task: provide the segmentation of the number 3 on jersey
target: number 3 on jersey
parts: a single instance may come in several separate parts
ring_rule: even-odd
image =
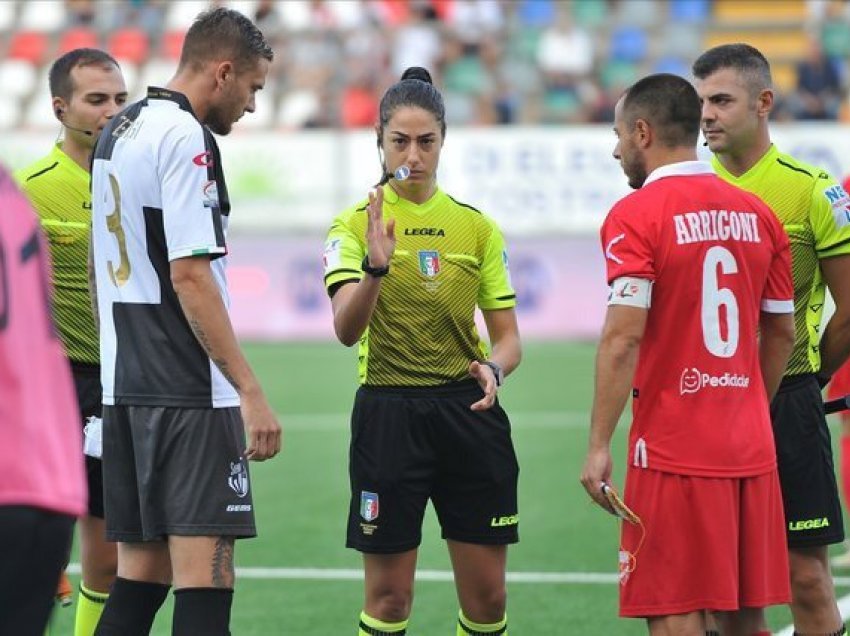
[[[115,235],[118,244],[120,261],[118,268],[116,269],[111,261],[108,262],[108,270],[110,278],[117,287],[123,286],[128,280],[131,272],[131,268],[128,256],[125,233],[121,223],[121,201],[119,185],[115,176],[110,173],[109,178],[113,197],[114,207],[113,212],[106,217],[108,231]]]
[[[734,255],[726,248],[719,246],[713,246],[706,253],[703,266],[701,317],[703,337],[706,348],[713,355],[723,358],[733,357],[737,349],[739,338],[739,314],[737,301],[731,289],[720,287],[719,274],[728,275],[738,273],[738,268]],[[725,313],[725,337],[721,328],[722,322],[722,313]]]

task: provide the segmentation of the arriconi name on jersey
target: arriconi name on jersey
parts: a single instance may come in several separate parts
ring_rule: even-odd
[[[721,375],[714,375],[702,372],[695,367],[686,367],[682,373],[680,381],[680,395],[693,394],[704,388],[738,388],[745,389],[749,386],[750,380],[749,376],[730,373],[726,372]]]
[[[755,243],[761,242],[758,230],[757,215],[751,212],[740,212],[728,210],[702,210],[700,211],[674,215],[673,219],[675,226],[677,244],[686,244],[705,241],[730,240]]]

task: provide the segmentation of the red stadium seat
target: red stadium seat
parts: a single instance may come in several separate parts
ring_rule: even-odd
[[[92,30],[85,28],[74,28],[64,31],[60,36],[57,54],[61,55],[77,48],[99,48],[99,40],[97,34]]]
[[[161,47],[161,56],[168,60],[179,60],[181,53],[183,42],[185,38],[185,31],[181,30],[173,30],[167,32],[163,35]]]
[[[41,65],[44,61],[47,54],[48,44],[48,37],[45,33],[33,31],[18,31],[12,35],[7,54],[7,58],[25,60],[37,65]]]
[[[108,47],[109,51],[113,57],[120,61],[127,61],[138,65],[142,64],[147,60],[149,53],[149,42],[147,34],[142,29],[132,28],[126,28],[115,32],[110,36]]]

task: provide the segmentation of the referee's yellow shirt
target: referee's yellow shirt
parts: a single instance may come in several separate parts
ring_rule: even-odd
[[[383,280],[377,304],[369,327],[361,339],[359,349],[359,377],[361,383],[382,386],[436,386],[468,377],[469,360],[485,358],[486,346],[479,336],[474,320],[476,306],[484,310],[510,309],[517,303],[510,279],[504,238],[494,221],[474,208],[456,201],[439,189],[426,203],[416,204],[400,197],[388,184],[384,189],[384,220],[395,218],[397,243],[388,274]],[[325,285],[329,289],[345,281],[358,281],[363,275],[361,264],[366,253],[367,201],[362,201],[336,217],[328,234],[324,255]]]
[[[63,152],[61,143],[57,143],[50,154],[16,173],[15,177],[36,211],[49,242],[53,267],[53,315],[67,354],[71,361],[90,364],[99,364],[99,343],[91,309],[87,269],[89,238],[91,223],[91,198],[88,173]]]
[[[820,259],[850,253],[850,199],[841,186],[823,170],[801,162],[780,151],[772,145],[768,151],[750,170],[738,177],[728,172],[714,156],[712,162],[717,174],[725,180],[760,197],[776,214],[789,236],[792,260],[792,272],[795,294],[795,345],[785,375],[818,372],[821,365],[819,347],[821,322],[825,296],[825,285],[819,263]]]

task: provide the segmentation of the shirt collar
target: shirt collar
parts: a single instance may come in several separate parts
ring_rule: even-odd
[[[147,99],[150,100],[155,99],[168,100],[177,104],[181,109],[186,111],[195,116],[188,98],[185,95],[179,92],[168,89],[153,86],[149,86],[147,90]]]
[[[656,180],[672,176],[691,176],[709,174],[716,174],[711,164],[706,161],[684,161],[664,165],[657,168],[649,174],[644,183],[645,186]]]

